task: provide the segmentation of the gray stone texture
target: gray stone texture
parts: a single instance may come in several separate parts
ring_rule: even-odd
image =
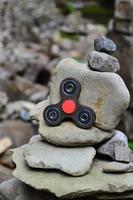
[[[129,195],[133,197],[132,191],[133,189],[133,174],[129,173],[117,174],[117,178],[116,179],[116,174],[111,174],[103,173],[103,168],[107,162],[108,161],[95,160],[92,167],[90,171],[91,172],[86,175],[81,177],[73,177],[60,173],[55,172],[53,171],[49,172],[45,172],[40,170],[39,171],[34,169],[31,170],[26,164],[23,157],[23,153],[26,146],[24,146],[14,150],[13,157],[13,159],[17,166],[13,174],[16,178],[30,186],[34,187],[33,188],[45,191],[49,191],[54,194],[58,197],[63,198],[74,198],[82,196],[92,195],[98,197],[99,200],[101,195],[107,195],[106,199],[108,199],[110,195],[111,196],[113,197],[110,199],[115,199],[116,196],[118,199],[122,199],[122,195],[127,198],[128,194]]]
[[[132,113],[133,105],[133,86],[132,88],[133,80],[133,69],[132,65],[133,59],[133,37],[128,35],[128,36],[124,34],[119,33],[112,30],[108,34],[109,37],[113,39],[118,46],[118,48],[115,54],[115,57],[117,57],[120,63],[121,68],[119,72],[120,75],[123,79],[130,93],[131,98],[130,100],[130,104],[127,111],[125,112],[120,124],[119,123],[119,127],[116,128],[122,130],[128,137],[131,140],[133,140],[133,111]],[[133,11],[132,12],[133,14]]]
[[[94,40],[94,49],[97,51],[106,53],[111,54],[116,51],[116,47],[117,48],[114,42],[110,39],[104,36],[103,36],[101,37],[100,37]]]
[[[131,0],[116,0],[115,4],[114,21],[114,30],[122,33],[127,34],[133,35],[133,16],[132,12],[133,10],[133,1]]]
[[[118,19],[126,19],[133,20],[132,10],[133,8],[133,1],[131,0],[116,0],[115,3],[115,8],[114,17]]]
[[[115,134],[112,138],[108,140],[104,143],[100,145],[97,149],[97,153],[102,154],[100,155],[108,156],[114,160],[118,161],[129,162],[130,162],[130,151],[128,147],[128,141],[127,136],[122,133],[121,131],[115,130]]]
[[[104,165],[103,170],[104,172],[111,173],[120,173],[133,172],[133,162],[127,163],[116,162],[114,161],[115,162],[110,162]]]
[[[84,146],[96,144],[107,139],[108,139],[114,135],[114,131],[104,131],[100,129],[95,127],[91,127],[90,129],[83,129],[78,127],[72,122],[67,121],[62,123],[58,126],[52,127],[47,125],[44,120],[43,117],[43,111],[48,104],[49,106],[49,100],[45,101],[43,101],[36,105],[30,114],[32,119],[37,121],[39,128],[38,130],[41,135],[42,135],[43,139],[50,143],[61,146]]]
[[[98,52],[96,51],[92,51],[88,56],[88,65],[91,69],[102,72],[115,72],[119,71],[120,67],[118,60],[118,59],[105,53]]]
[[[51,145],[45,142],[41,141],[37,141],[27,145],[26,149],[24,151],[24,157],[29,167],[33,168],[42,169],[57,169],[73,176],[80,176],[84,175],[89,172],[90,169],[92,164],[93,159],[96,153],[95,149],[92,147],[85,147],[79,148],[81,147],[71,148],[59,147]]]
[[[35,189],[14,178],[13,178],[9,180],[4,182],[0,185],[0,200],[45,200],[56,200],[57,198],[52,194],[47,192],[35,190]]]
[[[79,63],[72,59],[68,58],[67,59],[63,59],[57,66],[54,73],[51,84],[50,99],[50,104],[53,104],[59,102],[60,98],[60,93],[59,89],[61,81],[68,77],[72,77],[77,79],[80,82],[81,86],[81,91],[79,99],[80,103],[86,106],[90,107],[95,111],[96,115],[96,119],[95,126],[104,130],[111,130],[116,127],[118,123],[120,120],[121,116],[125,111],[127,108],[129,104],[130,96],[128,91],[123,81],[120,76],[114,73],[109,73],[105,72],[103,73],[90,70],[87,65]]]
[[[33,188],[21,182],[14,178],[11,179],[11,180],[4,182],[0,185],[0,200],[45,200],[56,200],[60,199],[58,198],[54,195],[48,192],[41,191],[36,190]],[[91,200],[104,199],[114,199],[112,200],[121,199],[125,199],[132,198],[133,195],[132,192],[124,192],[119,194],[109,193],[111,194],[103,193],[99,193],[85,196],[78,198],[73,198],[76,200],[83,200],[87,199]]]

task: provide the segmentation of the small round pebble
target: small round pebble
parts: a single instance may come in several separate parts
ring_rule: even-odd
[[[116,47],[117,48],[114,42],[110,39],[104,36],[101,37],[94,40],[94,49],[99,52],[103,52],[109,54],[111,54],[116,51]]]
[[[20,112],[20,118],[25,121],[30,121],[30,118],[29,111],[27,111],[24,109],[23,108]]]

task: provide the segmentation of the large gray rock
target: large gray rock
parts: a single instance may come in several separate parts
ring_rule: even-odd
[[[63,146],[80,146],[93,145],[105,140],[113,136],[114,134],[114,132],[104,131],[95,127],[93,127],[89,129],[84,129],[77,127],[74,123],[70,122],[63,122],[61,125],[53,127],[47,126],[47,124],[45,124],[43,117],[40,122],[39,131],[39,132],[47,142],[54,143],[52,144]]]
[[[103,171],[109,173],[120,173],[133,172],[133,162],[127,163],[129,164],[125,163],[117,162],[113,161],[115,162],[110,162],[105,164],[103,168]]]
[[[96,153],[95,149],[93,147],[71,148],[67,148],[54,146],[42,141],[35,141],[37,142],[33,142],[27,146],[24,152],[24,157],[29,167],[40,169],[57,169],[73,176],[80,176],[85,174],[88,173],[91,167],[93,159]]]
[[[103,52],[110,54],[116,51],[116,46],[114,42],[110,39],[104,36],[101,37],[94,40],[94,48],[96,51]]]
[[[127,136],[122,133],[121,131],[115,130],[115,135],[110,139],[104,143],[100,145],[97,149],[97,153],[99,153],[99,154],[111,157],[114,160],[119,161],[130,162],[130,152],[128,146],[128,141]]]
[[[126,199],[126,196],[130,195],[132,198],[133,196],[133,173],[129,173],[117,174],[117,178],[116,179],[116,174],[111,174],[103,173],[103,167],[109,162],[105,161],[95,160],[92,167],[90,171],[87,175],[79,177],[72,177],[56,171],[46,172],[43,170],[37,170],[33,169],[31,170],[26,164],[23,157],[23,153],[26,146],[24,146],[14,150],[13,157],[13,159],[16,164],[16,168],[13,174],[16,178],[25,183],[28,185],[32,186],[33,188],[45,191],[49,191],[54,194],[58,197],[65,198],[72,198],[90,195],[97,196],[99,200],[102,193],[102,195],[107,195],[106,199],[109,199],[109,196],[114,196],[110,199],[116,199],[113,197],[116,197],[121,200],[123,195]]]
[[[39,132],[42,136],[47,142],[52,143],[56,145],[65,146],[84,146],[89,145],[96,144],[109,138],[113,136],[114,135],[114,131],[104,131],[100,129],[95,127],[91,127],[90,129],[83,129],[78,127],[72,122],[66,121],[62,123],[58,126],[52,127],[47,125],[44,120],[43,117],[43,111],[48,104],[49,106],[49,100],[47,100],[41,102],[34,107],[30,114],[32,119],[37,121],[37,122],[39,125]]]
[[[119,64],[118,59],[105,53],[98,52],[96,51],[92,51],[88,56],[88,66],[92,69],[97,71],[106,72],[116,72],[120,69],[120,65]]]
[[[49,192],[35,190],[35,189],[14,178],[4,182],[0,185],[0,200],[38,200],[44,200],[45,197],[45,200],[56,200],[60,199],[58,198],[53,194]],[[133,197],[133,192],[131,191],[128,192],[124,192],[119,194],[109,193],[102,193],[93,194],[81,197],[75,198],[75,200],[83,200],[86,199],[84,198],[93,200],[102,199],[108,199],[106,200],[113,199],[113,200],[120,199],[128,199]]]
[[[116,127],[120,119],[122,114],[124,113],[127,108],[129,104],[130,96],[125,84],[119,75],[112,73],[105,72],[103,73],[90,70],[87,65],[79,63],[72,59],[68,58],[67,59],[63,59],[57,66],[54,73],[51,85],[50,98],[50,104],[56,103],[60,101],[60,91],[59,89],[61,81],[68,77],[72,77],[77,79],[80,82],[81,86],[81,91],[79,99],[80,103],[84,105],[92,108],[96,113],[96,119],[95,126],[100,128],[104,130],[111,130]]]

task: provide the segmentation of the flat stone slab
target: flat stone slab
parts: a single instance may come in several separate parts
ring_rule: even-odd
[[[93,159],[96,153],[95,149],[92,147],[84,147],[80,148],[76,147],[74,148],[70,148],[58,147],[47,143],[42,141],[35,141],[37,142],[29,143],[27,146],[24,152],[24,157],[29,167],[41,169],[57,169],[61,171],[69,174],[73,176],[81,176],[89,172],[90,169],[92,164]]]
[[[35,189],[14,178],[11,179],[7,181],[1,183],[3,184],[0,184],[0,200],[44,200],[44,196],[45,198],[45,200],[58,200],[59,198],[49,192],[39,190],[35,190]],[[131,191],[132,192],[128,192],[113,194],[109,193],[95,194],[90,195],[85,197],[75,198],[75,200],[84,200],[85,198],[88,199],[93,200],[102,199],[108,199],[106,200],[112,199],[114,200],[118,199],[122,200],[123,199],[132,198],[133,196],[133,192]]]
[[[133,173],[129,173],[117,174],[118,175],[114,174],[103,173],[103,168],[108,161],[95,160],[92,167],[90,171],[87,175],[79,177],[74,177],[55,171],[49,171],[37,170],[33,169],[31,170],[26,163],[23,156],[24,149],[26,148],[26,144],[25,146],[17,148],[13,153],[13,160],[16,164],[17,166],[13,174],[16,178],[25,183],[33,187],[33,188],[45,191],[48,191],[54,194],[58,197],[63,198],[72,198],[89,195],[95,195],[100,196],[101,193],[108,195],[108,194],[113,195],[114,193],[117,198],[122,195],[122,193],[128,194],[128,192],[133,192]]]
[[[47,101],[43,101],[35,106],[31,113],[31,118],[37,120],[39,124],[39,132],[47,142],[52,143],[56,145],[65,146],[84,146],[89,145],[96,144],[109,138],[113,136],[115,132],[113,131],[104,131],[100,129],[95,127],[91,127],[90,129],[84,129],[77,127],[74,123],[67,121],[66,121],[62,123],[58,126],[52,127],[47,125],[44,120],[43,117],[43,112],[44,108],[48,105],[48,99]]]
[[[103,169],[104,172],[111,173],[120,173],[133,172],[133,162],[128,163],[114,162],[116,161],[105,164],[105,165]]]
[[[104,130],[111,130],[115,128],[120,120],[121,116],[125,111],[127,108],[129,104],[130,96],[126,86],[122,79],[118,74],[114,73],[103,72],[99,72],[89,69],[89,67],[85,64],[80,63],[70,58],[66,58],[59,62],[52,77],[50,95],[50,104],[58,103],[60,100],[60,85],[61,83],[65,78],[72,77],[76,79],[80,82],[81,86],[81,92],[79,98],[80,103],[86,106],[90,107],[95,111],[96,115],[96,119],[95,126]]]

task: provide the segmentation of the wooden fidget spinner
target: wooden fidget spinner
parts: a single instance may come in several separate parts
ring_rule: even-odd
[[[95,123],[96,117],[94,110],[89,107],[84,106],[80,104],[78,100],[81,89],[81,87],[80,82],[73,78],[66,78],[66,79],[62,81],[60,85],[60,89],[61,99],[59,103],[47,106],[44,110],[43,115],[43,117],[45,121],[48,125],[53,126],[59,125],[62,121],[72,119],[75,123],[75,124],[81,128],[89,128]]]

